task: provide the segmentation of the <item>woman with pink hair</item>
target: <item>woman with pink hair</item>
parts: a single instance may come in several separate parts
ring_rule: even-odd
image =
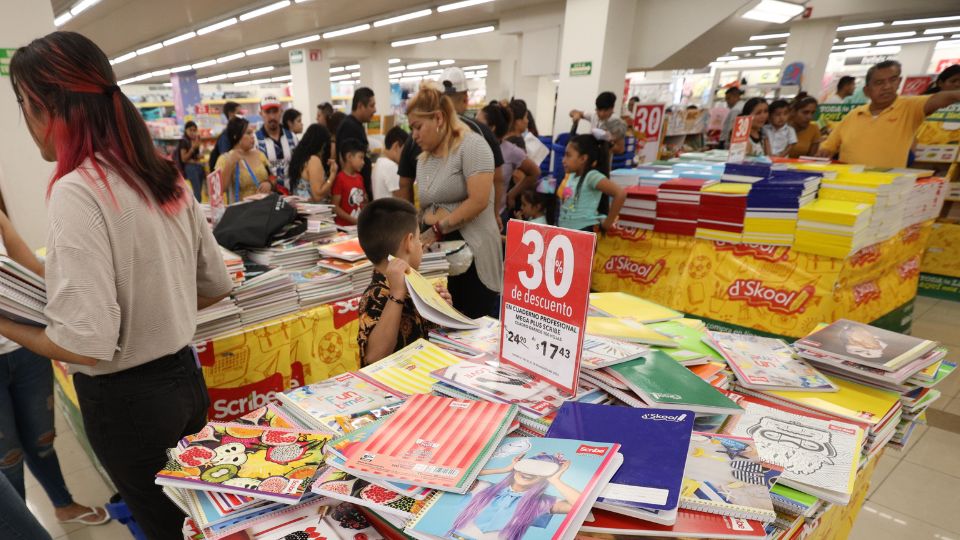
[[[582,493],[560,481],[571,464],[561,453],[553,454],[541,453],[530,458],[525,458],[525,454],[519,454],[507,467],[481,470],[480,476],[506,474],[502,480],[495,484],[479,481],[473,490],[473,494],[456,518],[447,536],[451,538],[469,540],[520,540],[530,527],[546,528],[553,514],[567,514],[580,497]],[[561,498],[546,494],[548,487],[552,487],[560,494]]]

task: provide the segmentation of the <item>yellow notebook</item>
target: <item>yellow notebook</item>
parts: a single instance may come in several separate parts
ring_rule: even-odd
[[[871,209],[871,205],[853,202],[821,199],[812,202],[800,208],[797,215],[799,220],[819,221],[841,225],[854,225],[861,219],[870,217],[866,213]]]
[[[589,306],[611,317],[628,318],[644,323],[659,322],[683,317],[682,313],[647,300],[628,294],[620,292],[612,292],[608,293],[591,293]]]
[[[586,330],[588,335],[618,339],[624,341],[670,347],[676,347],[678,344],[668,336],[649,328],[642,323],[633,320],[608,317],[587,317]]]
[[[401,395],[426,394],[431,392],[433,383],[438,382],[431,375],[432,371],[460,363],[460,359],[424,339],[420,339],[405,348],[359,371],[363,376]]]
[[[744,220],[744,230],[755,231],[764,233],[793,234],[796,228],[796,221],[788,219],[778,219],[764,218],[746,217]]]
[[[731,195],[746,195],[749,193],[752,186],[750,184],[732,183],[718,183],[702,188],[700,193],[707,193]]]
[[[900,395],[898,393],[860,384],[837,377],[828,377],[838,388],[838,392],[808,392],[786,391],[771,391],[763,392],[776,398],[831,415],[866,423],[873,426],[880,422],[899,401]]]
[[[881,187],[892,183],[901,176],[893,173],[871,172],[846,172],[838,174],[832,182],[843,184],[856,188],[875,190],[881,189]]]
[[[828,187],[833,185],[823,183],[818,193],[818,197],[822,200],[826,199],[833,200],[846,201],[858,203],[875,204],[879,195],[873,192],[865,192],[845,189],[842,187]]]

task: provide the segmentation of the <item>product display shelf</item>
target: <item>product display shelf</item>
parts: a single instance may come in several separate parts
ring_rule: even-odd
[[[960,301],[960,223],[952,222],[938,222],[933,224],[923,257],[918,294],[923,296],[954,301]]]

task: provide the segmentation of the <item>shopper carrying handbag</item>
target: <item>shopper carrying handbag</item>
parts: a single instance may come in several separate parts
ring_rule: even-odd
[[[186,435],[199,431],[204,426],[209,402],[201,370],[190,346],[195,331],[197,310],[217,302],[228,294],[232,286],[218,247],[201,210],[173,164],[158,153],[136,108],[121,92],[105,54],[91,40],[73,32],[55,32],[18,49],[10,62],[10,78],[27,126],[44,158],[57,164],[48,188],[47,213],[49,224],[44,270],[47,293],[46,328],[28,326],[0,318],[0,334],[45,357],[70,363],[86,433],[93,450],[147,536],[152,539],[179,538],[183,515],[154,482],[154,475],[166,462],[165,452]]]

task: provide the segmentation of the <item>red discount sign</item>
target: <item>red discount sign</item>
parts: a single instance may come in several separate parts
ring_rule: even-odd
[[[508,223],[501,317],[501,361],[522,369],[572,395],[576,393],[589,297],[592,263],[596,242],[595,234],[513,220]]]
[[[634,111],[633,124],[634,134],[637,139],[637,153],[640,157],[639,162],[643,163],[658,160],[658,154],[663,135],[665,104],[636,104]]]
[[[747,153],[747,149],[750,133],[752,120],[752,116],[738,116],[731,133],[728,161],[736,163],[744,161]]]

